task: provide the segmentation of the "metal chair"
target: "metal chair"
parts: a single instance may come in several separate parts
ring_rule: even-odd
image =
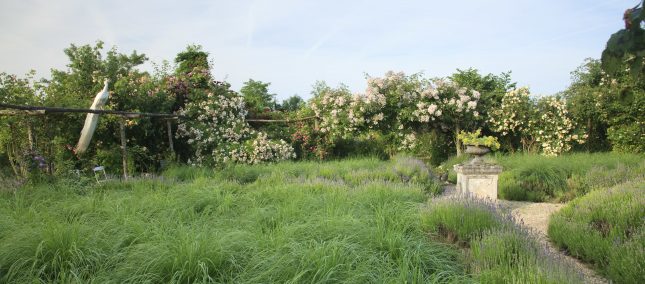
[[[97,166],[93,168],[94,175],[97,182],[98,183],[100,183],[102,181],[107,181],[107,174],[106,174],[104,166]],[[102,172],[103,174],[103,178],[102,180],[98,179],[100,178],[100,173],[98,172]]]

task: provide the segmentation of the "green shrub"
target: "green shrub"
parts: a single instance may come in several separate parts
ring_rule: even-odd
[[[409,181],[421,181],[428,180],[432,178],[431,174],[429,170],[424,163],[419,160],[413,158],[401,156],[397,156],[393,158],[394,162],[394,171],[399,174],[402,180],[406,182]]]
[[[511,200],[541,200],[543,195],[537,192],[525,190],[517,180],[513,173],[506,172],[502,172],[499,177],[498,184],[498,196],[500,199]]]
[[[622,163],[618,163],[613,168],[606,166],[596,166],[592,168],[585,174],[583,183],[591,190],[595,189],[611,187],[632,180],[645,178],[645,160],[638,164],[630,166],[628,166]]]
[[[607,190],[600,190],[592,192],[585,196],[574,200],[559,212],[553,215],[550,221],[548,231],[549,236],[557,245],[566,250],[572,255],[592,264],[616,283],[645,283],[643,272],[645,268],[645,211],[645,182],[641,181],[622,184]]]

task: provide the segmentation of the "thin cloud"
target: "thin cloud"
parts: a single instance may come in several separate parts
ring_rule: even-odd
[[[285,98],[295,93],[306,96],[315,80],[327,80],[330,84],[345,83],[353,90],[361,91],[365,88],[364,73],[379,76],[388,70],[401,70],[411,74],[425,69],[428,76],[447,76],[457,68],[475,67],[485,74],[513,71],[513,79],[522,84],[531,84],[535,93],[549,94],[560,91],[570,83],[569,73],[588,57],[598,58],[610,34],[622,27],[622,12],[635,4],[633,0],[582,0],[547,2],[501,0],[483,3],[463,3],[440,1],[298,1],[294,0],[188,1],[88,1],[0,0],[0,43],[0,72],[23,74],[30,69],[39,70],[38,75],[47,77],[50,68],[64,69],[67,59],[62,50],[72,44],[92,44],[98,40],[105,41],[108,48],[115,44],[123,54],[135,50],[144,53],[154,62],[171,61],[188,44],[200,44],[213,57],[215,77],[221,78],[227,75],[235,90],[250,78],[270,82],[272,91]],[[143,67],[151,72],[151,63]]]
[[[336,25],[335,27],[320,38],[305,52],[303,56],[305,60],[310,58],[312,54],[316,51],[333,37],[337,34],[340,29],[340,25]]]

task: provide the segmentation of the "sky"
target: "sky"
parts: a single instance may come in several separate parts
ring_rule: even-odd
[[[458,69],[476,68],[483,74],[512,71],[512,79],[522,86],[529,86],[534,95],[550,95],[563,90],[570,84],[570,74],[587,58],[599,58],[610,35],[623,27],[622,15],[625,10],[638,4],[638,0],[527,1],[523,0],[455,1],[290,1],[286,0],[260,1],[163,1],[17,0],[0,0],[0,72],[24,74],[33,68],[39,77],[49,77],[51,67],[65,70],[68,62],[63,50],[71,44],[93,44],[100,39],[108,47],[116,46],[119,52],[130,54],[133,50],[147,55],[150,60],[142,69],[150,71],[154,62],[170,61],[189,44],[199,44],[209,53],[214,64],[212,71],[216,79],[228,81],[236,91],[249,79],[272,83],[268,90],[280,100],[296,94],[309,99],[314,82],[322,80],[333,86],[344,82],[353,92],[363,92],[366,86],[365,75],[381,76],[389,70],[410,73],[422,72],[429,77],[447,77]]]

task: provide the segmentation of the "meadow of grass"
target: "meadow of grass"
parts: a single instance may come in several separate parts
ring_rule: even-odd
[[[326,162],[294,162],[249,166],[240,165],[217,169],[172,167],[156,178],[90,183],[86,180],[65,180],[0,191],[0,282],[11,283],[53,282],[66,283],[317,283],[578,283],[582,280],[576,272],[540,247],[531,233],[517,226],[510,217],[491,204],[469,199],[443,199],[426,203],[428,198],[440,192],[440,187],[424,164],[412,158],[396,157],[388,162],[375,159],[354,159]]]
[[[577,272],[575,268],[564,262],[538,242],[534,233],[518,225],[512,217],[494,204],[484,201],[461,197],[452,199],[445,199],[431,202],[425,214],[422,215],[422,224],[435,238],[457,244],[464,249],[467,269],[477,283],[583,283],[584,277]]]
[[[645,181],[639,180],[618,185],[608,189],[595,191],[573,201],[551,218],[548,229],[548,235],[555,243],[570,254],[586,262],[593,264],[595,268],[615,283],[645,283]]]
[[[498,192],[498,198],[512,200],[541,202],[548,201],[569,201],[597,189],[604,189],[631,180],[645,178],[645,156],[641,154],[625,154],[613,153],[579,153],[567,154],[556,157],[548,157],[540,155],[519,153],[515,154],[489,156],[487,162],[497,163],[503,167],[503,172],[499,175]],[[442,168],[450,170],[450,180],[456,180],[456,175],[452,169],[452,165],[465,162],[470,158],[462,156],[452,158],[443,163]]]
[[[426,184],[419,181],[420,165],[402,158],[391,162],[367,159],[320,163],[306,162],[251,166],[235,166],[219,170],[179,167],[171,169],[158,178],[107,182],[99,185],[79,186],[68,181],[24,187],[14,191],[3,191],[0,206],[0,282],[13,283],[49,282],[106,283],[177,283],[200,282],[255,283],[363,283],[367,282],[390,283],[469,282],[470,276],[466,273],[459,249],[431,240],[421,225],[419,207],[428,198]]]

